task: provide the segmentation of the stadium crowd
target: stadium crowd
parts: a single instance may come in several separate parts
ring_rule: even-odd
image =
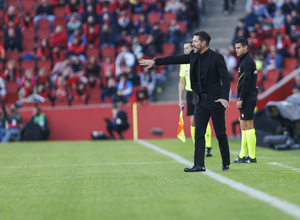
[[[6,97],[7,100],[18,99],[17,105],[39,101],[49,101],[54,105],[59,100],[71,104],[77,100],[86,103],[95,98],[103,102],[120,101],[126,103],[133,93],[137,93],[139,100],[153,100],[156,91],[160,92],[165,78],[165,70],[161,68],[147,71],[137,65],[137,58],[171,55],[177,51],[187,32],[199,22],[199,8],[197,0],[149,0],[145,1],[133,0],[9,0],[0,2],[0,28],[0,71],[1,81],[1,97],[5,100],[6,90],[14,89],[19,97]]]
[[[239,19],[236,26],[232,41],[232,45],[230,45],[224,56],[232,80],[231,85],[231,98],[235,98],[236,96],[237,71],[238,61],[233,45],[234,41],[240,38],[247,38],[250,45],[250,54],[255,58],[258,72],[258,82],[259,90],[262,91],[266,90],[295,69],[299,67],[300,39],[300,0],[252,0],[251,4],[245,16]]]

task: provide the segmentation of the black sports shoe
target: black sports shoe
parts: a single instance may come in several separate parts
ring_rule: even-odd
[[[246,159],[246,163],[256,163],[257,162],[256,158],[252,159],[248,156]]]
[[[230,170],[229,165],[223,165],[222,167],[222,171],[229,171]]]
[[[239,156],[234,160],[233,159],[232,163],[247,163],[246,158],[247,157],[240,158]]]
[[[184,168],[184,172],[201,172],[206,171],[206,168],[203,166],[201,166],[197,164],[195,165],[191,168]]]
[[[207,148],[206,157],[211,157],[212,156],[211,149],[212,148]]]

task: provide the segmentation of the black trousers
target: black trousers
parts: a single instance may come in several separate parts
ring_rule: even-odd
[[[222,165],[230,165],[230,157],[228,141],[226,132],[225,121],[225,107],[224,111],[216,110],[215,105],[212,100],[206,98],[202,98],[200,102],[196,105],[194,114],[195,128],[195,147],[194,160],[194,164],[198,164],[201,166],[205,166],[204,160],[205,156],[205,136],[207,125],[211,116],[213,125],[219,145],[219,147],[222,159]]]

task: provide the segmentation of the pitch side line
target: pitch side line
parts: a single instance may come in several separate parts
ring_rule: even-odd
[[[286,201],[250,187],[243,184],[235,181],[213,172],[209,170],[205,170],[207,171],[202,173],[234,189],[244,193],[250,196],[266,203],[284,212],[285,213],[298,219],[300,219],[300,207],[287,201]],[[160,148],[157,146],[147,142],[143,140],[137,140],[136,142],[146,147],[156,151],[169,157],[173,159],[178,162],[188,166],[193,166],[194,164],[178,155]]]
[[[69,164],[53,165],[40,165],[16,166],[4,167],[0,167],[0,169],[14,169],[31,168],[36,168],[53,167],[79,167],[96,166],[101,166],[110,165],[108,166],[115,165],[138,165],[155,164],[165,164],[168,162],[133,162],[129,163],[104,163],[86,164],[75,164],[67,165]]]

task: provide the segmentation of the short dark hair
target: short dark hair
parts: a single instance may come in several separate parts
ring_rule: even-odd
[[[210,42],[211,38],[209,34],[207,32],[203,31],[197,31],[199,32],[195,32],[194,35],[194,36],[198,36],[200,40],[201,41],[205,41],[207,45],[208,46]]]
[[[188,44],[192,45],[193,42],[191,41],[187,41],[183,44]]]
[[[237,40],[233,43],[235,44],[242,43],[240,44],[244,47],[245,46],[249,47],[249,45],[247,39],[243,38],[241,38]]]

